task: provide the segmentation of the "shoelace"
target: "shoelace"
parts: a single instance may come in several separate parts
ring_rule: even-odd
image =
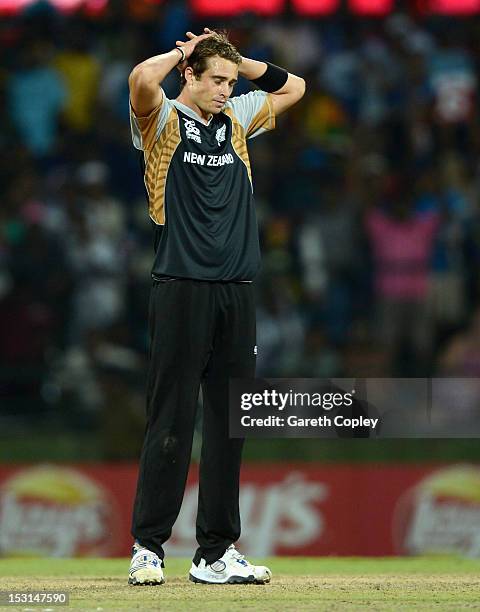
[[[248,561],[245,559],[245,555],[241,554],[240,552],[236,550],[235,546],[233,544],[226,550],[230,552],[230,556],[237,560],[242,561],[242,559],[246,563],[250,565]]]
[[[140,553],[142,554],[139,556],[145,556],[145,561],[147,562],[151,562],[153,561],[155,566],[155,561],[159,562],[160,564],[160,560],[156,554],[151,551],[148,551],[146,548],[143,547],[135,549],[133,556],[139,555],[137,554]]]

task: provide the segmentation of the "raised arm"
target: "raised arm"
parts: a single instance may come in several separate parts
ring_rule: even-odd
[[[275,116],[277,116],[285,111],[302,98],[305,92],[306,84],[304,79],[291,73],[287,73],[287,79],[281,87],[273,92],[269,90],[272,98],[273,108]],[[239,74],[243,76],[247,79],[253,81],[265,76],[270,67],[267,63],[242,57],[242,61],[239,67]],[[190,40],[186,43],[176,41],[183,48],[191,42],[201,37],[196,36],[191,32],[187,32],[187,38]],[[210,35],[214,32],[206,27],[202,36]],[[277,67],[273,66],[271,67],[277,70],[282,70]]]
[[[274,112],[276,116],[285,111],[302,98],[305,92],[306,85],[304,79],[288,72],[288,78],[281,88],[271,93]],[[252,81],[261,78],[266,72],[269,66],[264,62],[254,60],[243,57],[239,69],[239,74]]]
[[[167,75],[182,59],[181,53],[178,49],[174,49],[169,52],[152,57],[137,65],[130,74],[129,79],[130,100],[134,111],[137,116],[146,116],[156,107],[162,102],[162,93],[160,85]]]
[[[130,100],[134,111],[137,117],[146,116],[156,107],[162,102],[162,92],[159,86],[171,70],[176,67],[182,68],[192,53],[197,43],[211,35],[207,33],[199,36],[194,36],[186,43],[181,43],[181,49],[178,47],[166,53],[152,57],[135,66],[129,76],[129,80]]]

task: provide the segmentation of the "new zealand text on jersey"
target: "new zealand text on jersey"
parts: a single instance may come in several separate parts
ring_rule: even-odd
[[[201,165],[212,166],[222,166],[226,164],[234,164],[234,158],[231,153],[223,154],[224,155],[199,154],[192,152],[184,152],[184,157],[183,159],[184,163],[189,163]]]

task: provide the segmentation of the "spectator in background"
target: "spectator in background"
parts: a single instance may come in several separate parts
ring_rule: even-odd
[[[108,40],[104,54],[104,61],[102,67],[101,77],[98,84],[98,101],[101,105],[102,113],[107,114],[113,114],[117,120],[123,124],[125,107],[128,107],[129,94],[127,80],[130,72],[131,58],[136,56],[138,40],[134,32],[125,27],[120,36],[112,40]],[[92,74],[96,72],[91,65],[90,71]],[[94,84],[92,81],[92,89],[94,89]]]
[[[336,99],[352,118],[357,117],[359,97],[361,86],[361,59],[358,52],[356,36],[354,32],[347,33],[340,28],[333,26],[330,32],[327,32],[324,38],[325,56],[319,66],[320,81],[324,88]]]
[[[386,43],[379,36],[369,36],[364,42],[361,49],[362,55],[362,62],[360,68],[361,87],[359,87],[358,104],[358,122],[371,127],[381,126],[384,121],[397,110],[398,102],[395,96],[395,91],[398,87],[402,76],[402,67],[400,62]]]
[[[432,343],[432,328],[427,308],[430,264],[433,252],[433,245],[439,224],[439,214],[435,212],[425,213],[417,213],[412,207],[412,201],[406,184],[404,189],[396,193],[392,192],[384,210],[379,207],[373,207],[366,212],[365,221],[373,257],[373,268],[374,284],[379,321],[380,339],[388,351],[387,361],[389,369],[386,375],[426,376]],[[412,359],[405,362],[411,364],[409,371],[397,368],[400,351],[405,348],[409,351]]]
[[[474,120],[476,116],[476,101],[477,79],[474,64],[470,55],[463,47],[464,42],[462,34],[455,36],[455,28],[449,28],[440,35],[440,46],[432,53],[428,67],[430,85],[434,95],[434,121],[438,129],[438,145],[454,147],[463,152],[471,143],[471,135],[470,131],[474,126]],[[456,43],[456,38],[462,41],[462,45]]]
[[[341,106],[335,98],[324,90],[318,89],[312,92],[306,99],[305,104],[305,109],[302,120],[305,137],[310,144],[316,144],[322,146],[328,150],[335,150],[343,147],[347,139],[348,121],[347,117]]]
[[[329,340],[339,344],[347,339],[353,315],[353,276],[358,254],[355,227],[357,212],[356,204],[341,187],[340,182],[333,179],[318,184],[317,201],[299,231],[299,253],[303,275],[304,286],[313,307],[314,319],[320,315],[319,309],[314,307],[315,302],[320,306],[325,323],[325,331]]]
[[[430,298],[431,304],[431,315],[437,327],[447,332],[457,328],[465,319],[466,295],[465,288],[466,272],[465,250],[466,228],[473,216],[473,208],[474,196],[471,179],[458,154],[454,151],[447,151],[440,161],[440,169],[437,190],[438,194],[433,209],[438,212],[443,208],[444,214],[436,239],[432,265],[431,290]]]
[[[65,82],[67,94],[63,115],[66,126],[75,133],[86,133],[92,128],[95,114],[95,108],[98,91],[100,72],[100,65],[98,59],[88,50],[88,37],[85,31],[79,29],[70,34],[66,48],[56,54],[54,65]]]
[[[7,82],[7,102],[9,114],[22,144],[27,147],[33,156],[40,158],[54,152],[58,131],[58,120],[66,98],[66,93],[63,81],[57,71],[49,65],[49,57],[52,50],[44,40],[25,44],[21,52],[19,69],[9,75]]]
[[[88,162],[79,168],[77,179],[83,192],[83,200],[80,205],[70,209],[70,230],[68,255],[72,273],[76,280],[73,302],[70,337],[71,344],[82,344],[88,331],[109,327],[123,314],[125,298],[125,279],[126,253],[121,243],[124,232],[124,216],[120,205],[106,193],[106,168],[100,162]]]

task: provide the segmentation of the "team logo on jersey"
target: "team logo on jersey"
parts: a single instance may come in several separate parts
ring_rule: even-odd
[[[226,126],[225,124],[217,130],[216,133],[215,137],[217,141],[219,146],[221,146],[221,143],[225,141],[226,137]]]
[[[195,121],[184,118],[183,119],[185,126],[187,139],[191,139],[201,144],[200,130],[195,126]]]

